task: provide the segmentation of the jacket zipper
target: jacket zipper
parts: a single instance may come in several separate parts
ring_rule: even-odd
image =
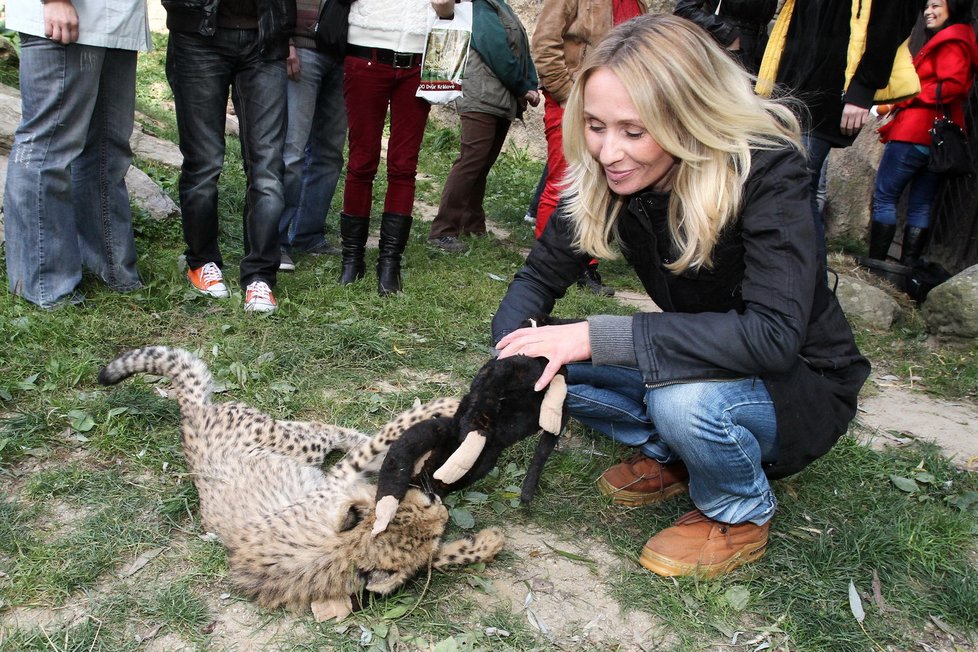
[[[695,377],[678,379],[648,383],[644,383],[645,389],[656,389],[677,384],[686,384],[698,382],[728,382],[742,380],[749,378],[749,376],[737,376],[728,378],[704,377]]]

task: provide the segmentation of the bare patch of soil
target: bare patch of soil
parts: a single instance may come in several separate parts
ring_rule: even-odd
[[[871,446],[903,445],[914,439],[936,444],[945,456],[951,459],[960,467],[978,472],[978,406],[966,401],[948,401],[917,392],[890,376],[873,376],[869,381],[877,391],[864,393],[860,400],[857,420],[868,432],[863,441]]]
[[[496,593],[488,598],[489,605],[508,607],[515,614],[523,614],[528,622],[559,649],[609,647],[619,651],[642,650],[652,639],[662,643],[667,636],[660,625],[646,613],[638,609],[625,613],[611,595],[608,586],[612,573],[622,562],[601,543],[576,535],[570,540],[561,540],[552,532],[528,526],[518,526],[506,529],[506,550],[517,558],[513,563],[506,565],[490,565],[486,571]],[[590,561],[579,561],[567,555],[578,556]]]

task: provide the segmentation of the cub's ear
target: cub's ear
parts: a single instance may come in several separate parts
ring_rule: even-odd
[[[364,505],[352,503],[349,508],[339,528],[339,532],[345,532],[353,529],[366,518],[367,511]]]

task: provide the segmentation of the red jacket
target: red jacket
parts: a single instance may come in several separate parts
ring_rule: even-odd
[[[938,31],[914,57],[914,64],[920,80],[922,90],[918,95],[897,105],[894,118],[879,129],[881,142],[904,141],[928,146],[932,143],[928,131],[939,114],[936,97],[938,83],[942,81],[941,92],[942,100],[951,118],[955,123],[964,127],[964,103],[971,89],[974,75],[978,67],[978,46],[973,29],[968,24],[952,24]]]

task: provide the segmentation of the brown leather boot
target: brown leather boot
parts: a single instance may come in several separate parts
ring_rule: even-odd
[[[709,518],[697,509],[680,516],[675,524],[652,537],[645,545],[640,555],[640,564],[654,573],[663,576],[695,576],[701,578],[711,578],[728,573],[743,564],[760,558],[766,550],[770,522],[760,526],[750,522],[739,524],[726,524]]]
[[[685,466],[682,462],[666,465],[639,453],[631,459],[611,467],[604,472],[597,481],[598,487],[602,494],[612,497],[614,503],[625,506],[634,507],[658,502],[687,491],[688,473]]]

